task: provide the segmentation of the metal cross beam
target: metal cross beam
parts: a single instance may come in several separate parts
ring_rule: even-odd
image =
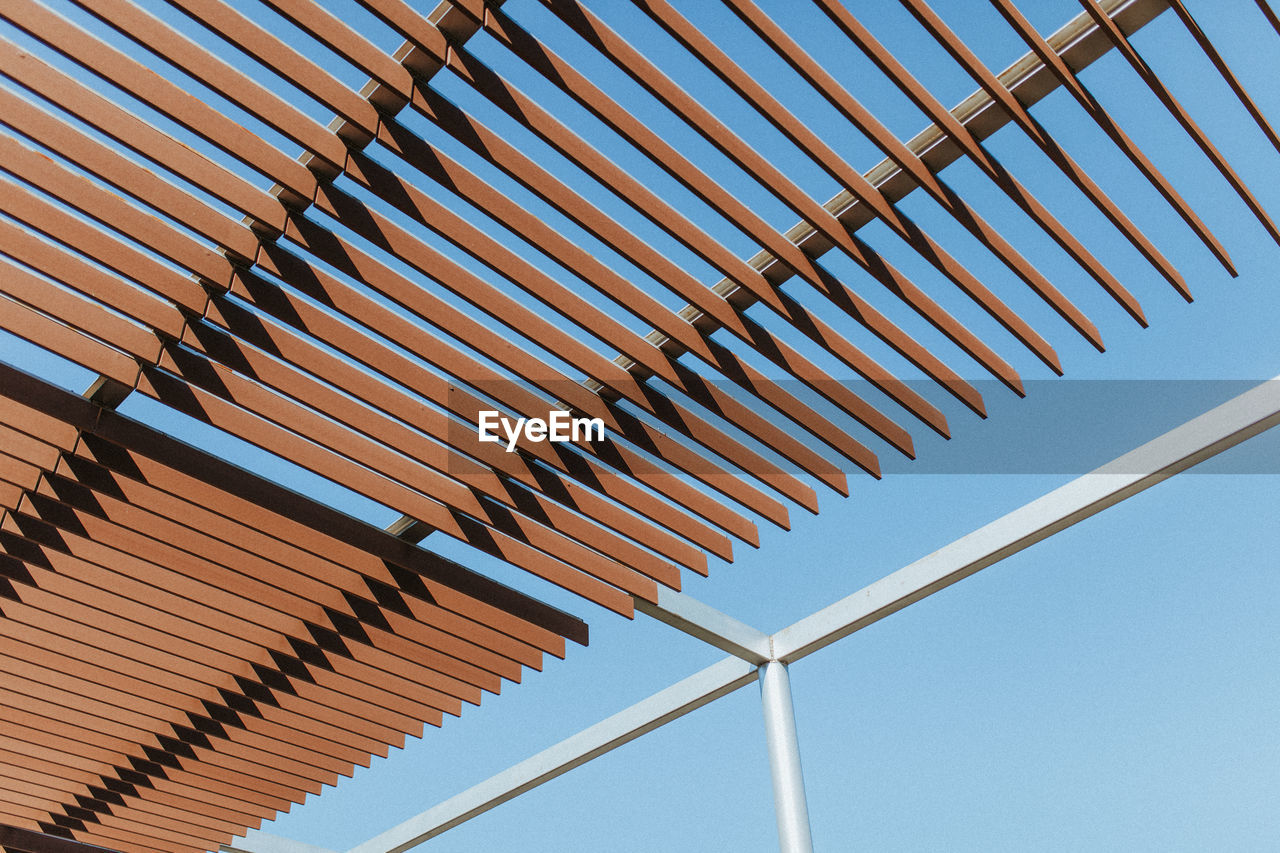
[[[256,830],[250,830],[242,840],[233,845],[222,845],[219,849],[219,853],[335,853],[335,851]]]
[[[797,660],[1144,490],[1280,423],[1280,377],[1276,377],[974,532],[771,636],[776,658],[786,662]]]
[[[455,796],[352,849],[348,853],[398,853],[412,848],[492,808],[649,732],[755,680],[756,667],[734,657],[729,657],[664,690]]]
[[[811,850],[786,665],[814,652],[1226,450],[1280,424],[1280,377],[1276,377],[900,570],[770,636],[683,595],[670,596],[649,608],[655,617],[734,654],[720,662],[351,849],[348,853],[401,853],[582,764],[744,686],[760,677],[782,849],[789,852]],[[759,665],[755,661],[764,650],[759,637],[766,639],[769,658]]]
[[[687,595],[660,587],[657,604],[636,598],[636,609],[749,663],[759,666],[774,658],[768,635]]]

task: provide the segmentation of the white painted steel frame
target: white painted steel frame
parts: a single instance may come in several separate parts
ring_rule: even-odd
[[[762,665],[774,658],[768,635],[687,595],[660,586],[657,605],[641,599],[635,599],[637,610],[646,614],[749,663]]]
[[[903,607],[1110,505],[1101,502],[1058,527],[1029,530],[1022,538],[949,569],[955,559],[1019,523],[1015,513],[774,635],[770,636],[688,596],[661,588],[658,605],[636,599],[636,609],[729,653],[731,657],[630,708],[349,851],[363,853],[406,850],[584,762],[750,682],[754,676],[739,673],[742,662],[759,668],[769,737],[776,733],[768,720],[765,671],[772,661],[794,661]],[[981,89],[951,111],[962,123],[986,136],[1010,120]],[[1099,35],[1097,26],[1087,14],[1080,14],[1048,39],[1070,65],[1075,51]],[[1039,88],[1035,78],[1050,76],[1033,52],[999,74],[999,80],[1025,100],[1027,90]],[[933,151],[935,171],[961,154],[940,127],[933,125],[909,141],[908,148],[920,154]],[[1115,19],[1130,17],[1132,29],[1140,28],[1167,6],[1163,0],[1101,0],[1105,12]],[[252,831],[241,845],[220,848],[226,853],[295,853],[285,839]],[[874,186],[885,188],[905,175],[897,164],[887,159],[866,174]],[[787,238],[816,252],[812,227],[802,223],[788,230]],[[855,204],[841,194],[826,205],[843,218]],[[1044,504],[1062,489],[1024,509],[1052,513],[1052,503]],[[1112,504],[1160,480],[1161,476],[1125,494],[1111,493]],[[433,21],[453,9],[446,0],[432,14]],[[761,269],[771,261],[767,252],[750,260]],[[660,346],[661,333],[651,333],[649,341]],[[789,680],[785,680],[787,708],[790,704]],[[727,281],[714,288],[722,293]]]
[[[1273,427],[1280,425],[1280,377],[1276,377],[892,574],[770,636],[685,595],[672,594],[645,611],[667,623],[731,653],[729,657],[351,849],[348,853],[401,853],[590,760],[759,679],[761,686],[782,848],[786,852],[812,850],[786,665],[814,652]],[[248,845],[223,849],[235,853],[274,853],[282,848]]]
[[[1276,377],[1188,422],[896,572],[772,635],[774,657],[785,662],[795,661],[1144,490],[1280,423],[1280,377]]]
[[[812,853],[813,848],[788,668],[786,664],[773,659],[758,668],[759,679],[780,849],[784,853]]]
[[[220,847],[221,853],[335,853],[335,851],[285,838],[256,830],[249,830],[243,840],[233,845],[224,845]]]
[[[756,680],[756,666],[734,657],[729,657],[530,758],[354,848],[348,853],[397,853],[407,850],[512,798]]]

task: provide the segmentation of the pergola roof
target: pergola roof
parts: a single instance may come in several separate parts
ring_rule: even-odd
[[[342,18],[305,0],[265,0],[254,8],[173,0],[160,18],[125,0],[68,0],[67,11],[26,0],[0,8],[0,125],[0,327],[100,377],[82,397],[15,366],[0,365],[0,679],[7,711],[0,763],[0,823],[128,851],[213,849],[432,726],[588,636],[583,620],[431,551],[446,535],[623,616],[758,538],[758,521],[786,528],[792,507],[818,512],[820,490],[848,496],[847,469],[880,476],[879,453],[914,455],[912,431],[950,432],[935,390],[986,417],[975,369],[1022,395],[1021,353],[1062,374],[1052,339],[1076,334],[1101,351],[1094,294],[1053,282],[1012,244],[1013,222],[989,222],[938,173],[964,157],[1134,322],[1147,324],[1136,296],[982,142],[1001,127],[1024,134],[1180,296],[1192,298],[1174,264],[1027,109],[1063,87],[1223,266],[1234,273],[1227,250],[1076,74],[1111,49],[1130,63],[1273,238],[1280,233],[1249,190],[1126,37],[1171,5],[1278,150],[1280,141],[1179,0],[1083,0],[1085,13],[1043,38],[1010,0],[992,0],[1028,55],[997,75],[921,0],[902,0],[929,36],[975,80],[979,92],[950,110],[836,0],[816,0],[831,37],[862,53],[933,125],[906,143],[752,0],[725,0],[756,40],[887,159],[872,168],[851,163],[719,43],[661,0],[636,0],[637,9],[787,145],[768,151],[716,117],[717,90],[667,76],[653,57],[576,0],[549,0],[527,15],[493,0],[452,0],[426,16],[400,0],[363,0]],[[113,409],[140,394],[400,514],[386,531]],[[1048,309],[1027,313],[896,204],[914,190],[927,196]],[[605,422],[606,439],[504,446],[476,440],[484,410],[535,418],[560,409]],[[874,221],[912,250],[933,280],[908,275],[856,232]],[[784,165],[797,154],[840,191],[822,204]],[[728,172],[801,223],[783,231],[722,176]],[[700,144],[698,157],[645,116],[657,109]],[[644,110],[610,91],[643,89]],[[858,270],[838,276],[826,254]]]

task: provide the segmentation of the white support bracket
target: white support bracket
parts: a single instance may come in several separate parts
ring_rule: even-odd
[[[774,634],[771,641],[777,658],[787,663],[795,661],[1136,494],[1280,423],[1280,377],[1276,377],[987,525],[982,528]]]
[[[231,845],[221,845],[218,853],[336,853],[336,851],[251,829],[246,834],[243,839]]]
[[[756,667],[733,657],[729,657],[457,795],[352,849],[347,853],[401,853],[560,775],[756,680]]]
[[[738,658],[758,666],[767,662],[773,658],[768,635],[687,595],[664,588],[659,588],[659,600],[657,604],[635,598],[636,609]]]
[[[811,849],[786,664],[793,662],[1246,440],[1280,424],[1280,377],[1276,377],[883,579],[769,637],[685,595],[671,593],[640,609],[727,652],[731,656],[354,848],[347,853],[402,853],[489,809],[760,678],[779,818],[779,839],[786,853]],[[315,853],[313,848],[225,847],[227,853]]]

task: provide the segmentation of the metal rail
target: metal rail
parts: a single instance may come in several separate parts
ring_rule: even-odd
[[[786,666],[1210,458],[1280,424],[1280,379],[1279,375],[991,523],[932,554],[767,637],[771,657],[753,672],[754,641],[734,645],[743,658],[730,657],[351,849],[348,853],[402,853],[524,792],[748,684],[759,674],[783,851],[811,850],[788,676]],[[722,649],[729,633],[752,638],[761,633],[685,596],[670,601],[673,612],[656,617]]]

